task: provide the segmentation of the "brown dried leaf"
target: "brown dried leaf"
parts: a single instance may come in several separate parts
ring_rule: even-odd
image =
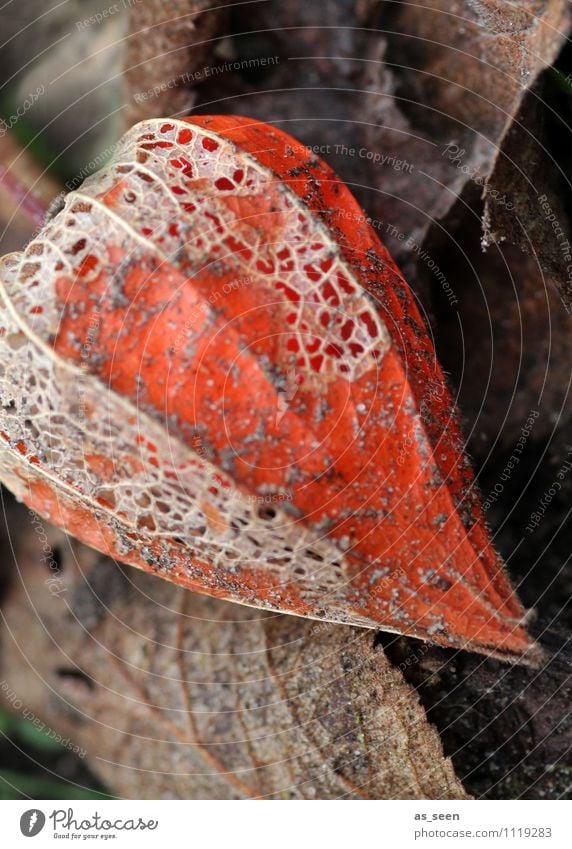
[[[572,312],[572,221],[569,214],[570,203],[569,158],[571,135],[570,126],[560,117],[551,104],[552,97],[547,85],[540,85],[528,93],[514,122],[505,130],[485,192],[484,231],[484,244],[511,242],[533,257],[535,262],[545,271],[554,276],[567,309]],[[511,208],[495,203],[493,198],[501,189],[511,200]],[[557,149],[553,143],[553,138],[558,140]]]
[[[482,190],[496,160],[499,143],[512,123],[527,91],[543,69],[555,59],[570,27],[570,8],[566,0],[531,0],[517,5],[491,0],[424,0],[415,4],[395,4],[390,29],[394,31],[384,52],[383,87],[393,95],[369,111],[369,146],[408,160],[414,165],[415,181],[403,170],[384,176],[378,200],[378,211],[400,231],[389,240],[390,249],[398,261],[417,260],[400,233],[405,233],[421,247],[433,222],[443,219],[470,180]],[[499,207],[505,188],[496,180],[494,202]]]
[[[193,72],[200,68],[212,51],[214,37],[228,19],[228,5],[220,7],[208,0],[148,0],[129,6],[129,25],[124,62],[124,95],[126,107],[123,113],[126,128],[137,122],[149,118],[181,115],[189,113],[196,99],[190,83]]]
[[[236,60],[246,56],[277,57],[279,61],[268,64],[254,81],[235,70],[204,80],[196,90],[195,111],[218,111],[241,113],[283,126],[307,144],[319,146],[321,154],[352,188],[409,279],[416,281],[416,267],[423,265],[419,255],[432,224],[445,218],[469,182],[482,192],[496,160],[499,144],[540,72],[555,59],[570,27],[570,8],[566,0],[530,0],[517,6],[492,0],[423,0],[419,3],[330,2],[315,5],[294,0],[288,3],[269,2],[240,9],[240,32],[229,33],[227,49]],[[497,180],[488,190],[497,203],[502,194]]]
[[[265,614],[196,595],[156,578],[119,569],[115,564],[51,528],[47,530],[48,549],[37,522],[23,515],[17,545],[20,575],[4,605],[5,627],[2,636],[2,677],[35,714],[87,752],[88,762],[117,794],[132,798],[467,798],[415,694],[366,631]],[[62,572],[50,568],[50,554],[57,545],[62,561]],[[418,660],[426,649],[417,643],[411,662]]]

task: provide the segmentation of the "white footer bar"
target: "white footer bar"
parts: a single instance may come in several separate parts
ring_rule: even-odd
[[[412,847],[487,847],[545,847],[549,849],[569,849],[572,845],[572,801],[474,801],[452,802],[412,801],[339,801],[288,802],[268,801],[254,803],[219,801],[2,801],[2,847],[29,846],[109,845],[123,849],[162,846],[166,849],[201,847],[246,846],[250,849],[346,849],[359,845],[382,849],[408,849]]]

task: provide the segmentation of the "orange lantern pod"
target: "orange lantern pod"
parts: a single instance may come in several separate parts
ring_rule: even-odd
[[[449,391],[410,290],[349,191],[330,168],[284,132],[247,118],[202,116],[184,120],[149,120],[135,126],[122,138],[109,165],[67,196],[63,207],[22,253],[4,257],[2,269],[1,477],[8,487],[37,512],[104,553],[199,592],[266,609],[401,633],[510,659],[534,659],[538,651],[524,627],[525,614],[488,536]]]

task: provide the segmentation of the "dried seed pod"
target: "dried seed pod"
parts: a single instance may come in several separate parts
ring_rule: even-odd
[[[536,652],[523,624],[524,613],[488,537],[449,395],[429,338],[408,287],[347,188],[326,165],[284,133],[261,123],[234,117],[197,117],[187,120],[152,120],[136,125],[121,140],[109,165],[67,197],[64,207],[22,253],[4,258],[2,272],[1,479],[27,504],[80,539],[115,557],[200,592],[268,609],[404,633],[512,659]]]

